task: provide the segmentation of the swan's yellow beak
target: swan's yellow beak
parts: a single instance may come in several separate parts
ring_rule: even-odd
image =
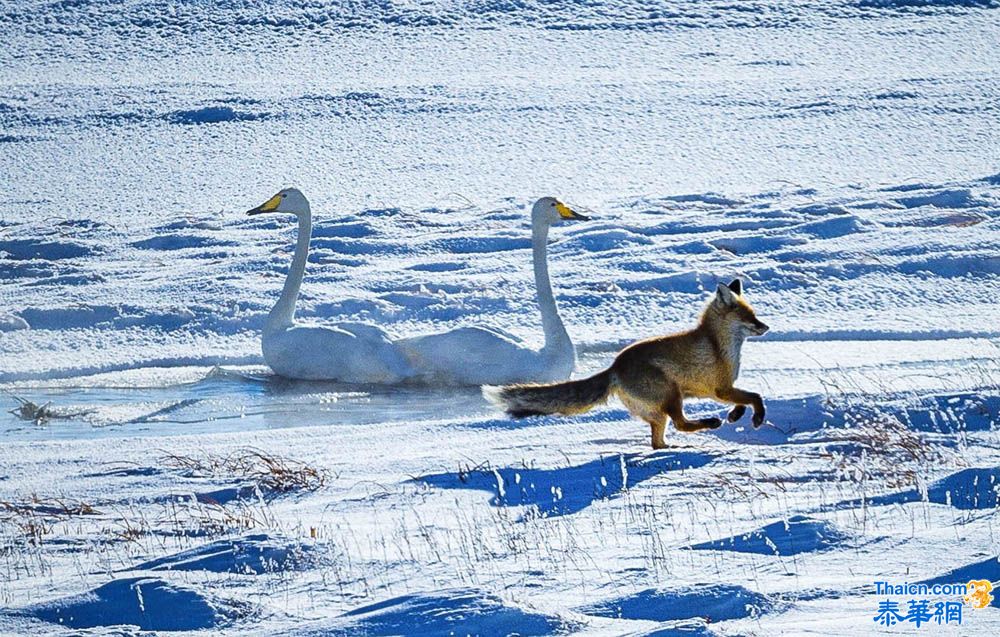
[[[276,211],[282,200],[282,195],[279,193],[274,196],[266,202],[255,208],[248,210],[246,214],[250,216]]]
[[[589,220],[589,217],[578,213],[571,209],[561,202],[556,201],[556,210],[563,219],[584,220]]]

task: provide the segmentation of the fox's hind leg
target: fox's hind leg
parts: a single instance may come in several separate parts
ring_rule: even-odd
[[[667,417],[665,413],[627,395],[619,396],[630,414],[648,423],[651,428],[651,445],[653,449],[661,449],[669,447],[665,441],[665,433]]]
[[[640,364],[616,370],[618,378],[618,395],[631,413],[649,423],[652,429],[653,447],[658,449],[666,446],[663,437],[667,415],[673,422],[678,431],[690,432],[702,429],[719,427],[723,423],[717,418],[708,418],[696,420],[688,420],[683,412],[683,395],[680,387],[658,368],[647,364]]]
[[[663,449],[668,448],[665,438],[666,421],[667,419],[666,415],[662,413],[649,413],[644,419],[651,427],[651,445],[653,449]]]
[[[666,428],[667,412],[663,409],[663,405],[672,393],[676,393],[677,389],[675,384],[665,377],[661,370],[651,365],[641,363],[624,366],[615,370],[617,377],[617,395],[632,415],[647,422],[651,428],[651,444],[654,449],[662,449],[667,447],[664,437]]]

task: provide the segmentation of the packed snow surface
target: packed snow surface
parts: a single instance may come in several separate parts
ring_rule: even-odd
[[[875,581],[941,583],[1000,579],[995,521],[1000,491],[1000,109],[1000,14],[995,0],[423,2],[33,0],[0,3],[0,401],[0,499],[0,633],[394,634],[862,634],[879,630]],[[625,342],[690,327],[717,284],[742,277],[747,298],[772,331],[744,345],[740,386],[764,394],[769,421],[757,431],[746,420],[705,434],[667,434],[671,450],[649,451],[649,431],[615,402],[578,417],[511,420],[489,407],[475,387],[372,386],[285,382],[263,366],[259,332],[289,269],[295,229],[291,216],[242,214],[286,186],[299,187],[311,200],[315,226],[297,320],[375,323],[396,338],[480,325],[542,345],[531,267],[530,206],[539,196],[556,195],[593,219],[551,228],[549,261],[556,301],[579,355],[577,376],[602,369]],[[1000,635],[997,601],[982,610],[965,605],[961,631]],[[720,415],[722,406],[692,401],[691,414]]]

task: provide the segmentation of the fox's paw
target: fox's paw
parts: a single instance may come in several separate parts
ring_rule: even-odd
[[[733,407],[728,414],[727,419],[728,423],[734,423],[741,419],[745,413],[747,409],[745,405],[738,405]]]
[[[753,426],[756,430],[764,423],[765,417],[765,410],[761,409],[760,411],[755,411],[752,420]]]
[[[703,428],[716,429],[722,426],[723,422],[720,418],[714,417],[704,418],[699,420],[699,423]]]

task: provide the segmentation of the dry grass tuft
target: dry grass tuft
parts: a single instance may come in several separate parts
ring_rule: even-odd
[[[40,405],[12,394],[10,395],[20,403],[18,407],[7,412],[22,420],[32,422],[37,425],[44,424],[53,418],[57,418],[59,415],[50,408],[51,403],[47,403]]]
[[[39,405],[29,400],[20,397],[8,391],[2,390],[7,394],[19,402],[19,406],[7,412],[22,420],[32,422],[37,425],[43,425],[53,419],[69,419],[90,414],[94,410],[88,410],[77,412],[66,412],[63,410],[56,410],[51,408],[51,402]]]
[[[81,501],[61,498],[41,498],[33,495],[29,500],[21,502],[0,501],[0,526],[6,532],[2,534],[11,539],[36,546],[41,546],[44,536],[51,534],[55,524],[77,516],[94,515],[99,513],[92,505]]]
[[[832,463],[834,472],[839,479],[860,483],[878,479],[891,488],[911,486],[918,484],[920,475],[932,466],[956,462],[958,458],[946,448],[934,443],[928,436],[911,430],[895,415],[861,407],[853,407],[845,412],[846,428],[829,430],[827,457]]]
[[[209,477],[244,478],[252,481],[264,492],[278,494],[300,491],[314,491],[325,485],[328,479],[327,472],[302,462],[270,454],[255,448],[240,448],[227,455],[205,454],[201,456],[192,456],[170,453],[163,454],[160,461],[169,468],[183,470],[194,476]]]

